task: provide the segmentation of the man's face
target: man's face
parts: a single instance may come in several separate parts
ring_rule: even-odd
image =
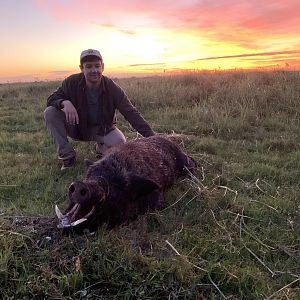
[[[101,78],[104,66],[102,61],[100,60],[93,60],[85,62],[80,66],[80,68],[82,73],[84,74],[87,84],[95,84],[99,82]]]

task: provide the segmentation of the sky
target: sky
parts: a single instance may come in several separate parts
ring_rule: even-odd
[[[237,0],[87,0],[0,0],[0,24],[1,32],[0,55],[0,82],[32,81],[62,79],[71,74],[79,72],[79,57],[82,50],[91,48],[99,50],[103,56],[105,67],[104,74],[115,77],[191,72],[206,70],[226,70],[271,69],[284,68],[292,70],[300,70],[300,0],[253,0],[249,1]]]

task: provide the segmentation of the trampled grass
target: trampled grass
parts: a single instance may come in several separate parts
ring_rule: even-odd
[[[53,205],[65,206],[68,185],[76,178],[82,177],[84,173],[83,158],[95,159],[91,145],[75,142],[79,162],[74,170],[61,174],[54,147],[43,123],[43,113],[47,96],[58,86],[59,82],[45,82],[0,85],[0,253],[0,298],[7,299],[300,299],[300,73],[275,71],[266,73],[241,73],[195,74],[179,76],[119,79],[119,83],[158,133],[176,133],[181,146],[201,165],[196,175],[178,182],[167,194],[167,207],[162,211],[141,216],[136,222],[108,231],[102,227],[93,235],[64,236],[56,228]],[[119,126],[130,140],[137,135],[120,115]]]

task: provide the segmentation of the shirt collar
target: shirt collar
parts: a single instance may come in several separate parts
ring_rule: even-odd
[[[107,92],[106,83],[105,85],[106,77],[102,75],[101,80],[100,87],[100,91],[101,93],[105,93]],[[83,87],[84,88],[86,88],[86,83],[84,75],[81,72],[81,79],[80,77],[79,85]]]

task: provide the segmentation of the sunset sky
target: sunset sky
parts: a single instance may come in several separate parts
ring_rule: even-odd
[[[98,49],[104,58],[105,68],[104,74],[111,76],[128,76],[142,74],[159,74],[192,70],[213,70],[271,68],[287,68],[293,70],[300,70],[300,0],[253,0],[249,1],[223,0],[83,0],[0,0],[1,45],[0,50],[0,82],[5,82],[61,79],[72,73],[79,71],[79,55],[82,50],[90,48]]]

